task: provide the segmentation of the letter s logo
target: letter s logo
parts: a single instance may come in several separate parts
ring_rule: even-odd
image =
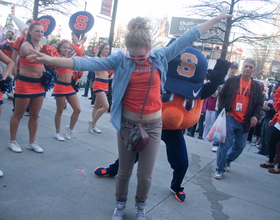
[[[25,28],[22,33],[22,34],[26,40],[28,32],[28,28]]]
[[[45,33],[48,28],[49,23],[50,25],[50,20],[48,19],[42,19],[39,21],[40,23],[43,27],[43,30]]]
[[[181,55],[181,59],[182,61],[181,66],[178,66],[177,71],[179,74],[180,75],[190,78],[191,77],[194,75],[196,68],[195,64],[199,63],[198,62],[198,60],[196,56],[192,54],[189,53],[185,53]]]
[[[78,15],[80,16],[77,16],[75,25],[74,26],[75,28],[79,30],[83,30],[85,29],[87,25],[88,17],[83,15]]]

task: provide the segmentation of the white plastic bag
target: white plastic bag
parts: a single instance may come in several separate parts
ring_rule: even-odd
[[[207,140],[212,141],[225,143],[226,133],[226,116],[225,107],[221,112],[211,128],[206,138]]]

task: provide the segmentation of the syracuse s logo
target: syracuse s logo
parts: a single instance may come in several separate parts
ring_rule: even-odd
[[[181,65],[177,67],[177,70],[178,74],[186,77],[190,78],[194,75],[196,68],[195,64],[196,66],[198,62],[198,61],[197,57],[194,55],[189,53],[185,53],[181,55]]]

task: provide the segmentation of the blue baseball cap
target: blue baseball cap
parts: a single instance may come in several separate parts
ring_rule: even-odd
[[[238,63],[236,62],[231,62],[231,67],[236,66],[238,69]]]
[[[204,55],[198,50],[192,47],[188,47],[181,55],[179,55],[168,63],[168,67],[167,78],[164,88],[168,92],[181,95],[189,99],[194,100],[198,99],[201,95],[203,89],[204,83],[204,79],[206,78],[207,72],[208,63]]]

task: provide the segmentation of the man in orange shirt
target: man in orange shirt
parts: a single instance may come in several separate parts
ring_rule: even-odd
[[[257,65],[256,60],[248,58],[243,62],[242,74],[238,76],[234,76],[228,79],[220,92],[218,110],[221,111],[224,107],[226,111],[226,123],[227,135],[224,143],[220,143],[217,153],[217,166],[214,178],[221,179],[225,171],[230,172],[230,163],[239,157],[245,147],[248,134],[250,127],[254,127],[258,121],[262,107],[263,100],[261,88],[257,82],[253,80],[252,76],[256,69]]]

